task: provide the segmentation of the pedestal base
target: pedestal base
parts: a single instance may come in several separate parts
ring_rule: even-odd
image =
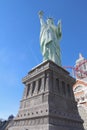
[[[19,111],[15,119],[14,120],[14,124],[13,122],[12,127],[9,128],[9,130],[83,130],[83,126],[82,124],[83,122],[80,117],[77,109],[77,105],[75,101],[73,92],[72,87],[75,82],[75,79],[71,77],[67,71],[61,67],[60,67],[51,61],[46,61],[33,69],[29,72],[27,76],[22,79],[24,80],[22,80],[25,85],[25,87],[23,97],[21,101]]]

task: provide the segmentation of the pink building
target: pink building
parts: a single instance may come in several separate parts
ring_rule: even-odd
[[[76,65],[75,66],[76,70],[75,68],[76,72],[76,82],[74,86],[73,85],[73,89],[74,93],[78,108],[79,113],[81,117],[84,121],[84,125],[83,123],[85,130],[87,130],[87,61],[80,53],[79,55],[79,59],[76,60]]]

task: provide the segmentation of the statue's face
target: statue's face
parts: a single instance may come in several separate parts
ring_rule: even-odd
[[[49,18],[47,20],[47,24],[53,24],[53,19]]]

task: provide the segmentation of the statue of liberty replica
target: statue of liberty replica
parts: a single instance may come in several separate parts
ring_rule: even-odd
[[[52,18],[48,18],[46,22],[43,20],[43,11],[40,11],[39,14],[40,22],[41,26],[40,39],[40,44],[43,57],[43,61],[47,60],[51,60],[57,64],[57,65],[61,66],[61,58],[60,45],[59,43],[62,35],[61,26],[61,22],[59,19],[57,27],[56,25],[55,27],[54,22]]]
[[[41,11],[40,10],[39,15],[41,25],[40,40],[41,49],[43,57],[43,62],[40,64],[31,69],[27,74],[22,80],[22,84],[23,83],[25,87],[24,88],[23,96],[21,100],[19,109],[17,115],[9,126],[8,130],[84,130],[83,127],[83,121],[79,115],[73,92],[72,87],[75,83],[75,79],[68,74],[70,73],[61,67],[60,49],[59,42],[61,38],[61,21],[58,22],[58,26],[55,26],[52,18],[48,18],[46,23],[45,23],[42,17],[43,17],[43,12]]]

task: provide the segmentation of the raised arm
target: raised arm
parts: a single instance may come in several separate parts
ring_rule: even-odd
[[[43,11],[39,11],[38,15],[39,15],[40,22],[41,26],[45,25],[45,23],[43,19],[43,13],[44,15]]]

